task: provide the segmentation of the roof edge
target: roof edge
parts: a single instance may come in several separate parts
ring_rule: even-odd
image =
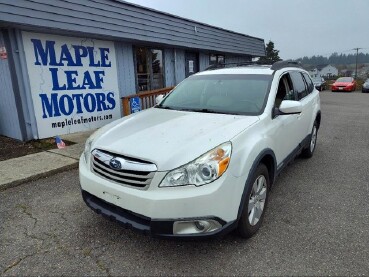
[[[158,13],[169,16],[173,18],[181,19],[190,22],[209,27],[224,31],[238,35],[259,40],[264,42],[264,39],[253,36],[252,36],[237,32],[227,29],[212,25],[194,20],[187,18],[175,15],[170,13],[147,7],[137,4],[133,3],[123,0],[109,0],[116,3],[122,3],[138,8],[147,10],[153,12]]]

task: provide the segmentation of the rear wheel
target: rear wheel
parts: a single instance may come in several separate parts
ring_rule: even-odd
[[[261,225],[263,220],[268,200],[270,184],[268,170],[264,164],[260,164],[257,168],[253,175],[252,182],[248,189],[245,202],[239,223],[238,228],[239,233],[242,237],[247,238],[251,237],[257,232]]]
[[[309,145],[302,151],[301,156],[305,158],[310,158],[312,157],[316,147],[318,131],[317,122],[315,121],[313,126],[311,134],[310,141]]]

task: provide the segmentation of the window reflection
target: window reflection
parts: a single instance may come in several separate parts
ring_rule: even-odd
[[[210,54],[209,59],[209,65],[221,64],[225,62],[225,56],[223,55],[214,54]]]
[[[159,89],[164,87],[163,64],[163,55],[162,50],[155,49],[151,49],[140,47],[136,48],[136,57],[137,79],[138,91],[143,91]]]

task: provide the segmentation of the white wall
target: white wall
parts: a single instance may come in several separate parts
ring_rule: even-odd
[[[338,69],[336,67],[329,65],[325,67],[321,70],[320,70],[319,74],[321,77],[326,76],[338,76]]]

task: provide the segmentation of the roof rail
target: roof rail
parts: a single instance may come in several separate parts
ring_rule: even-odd
[[[232,67],[238,67],[248,65],[266,65],[257,61],[256,62],[250,61],[245,61],[247,62],[231,63],[217,63],[206,68],[205,71],[208,70],[212,70],[221,68]]]
[[[257,61],[251,61],[236,63],[217,63],[206,68],[205,71],[208,70],[213,70],[221,68],[232,67],[237,67],[250,65],[271,66],[271,70],[275,71],[286,67],[297,67],[302,68],[301,63],[297,61],[289,60],[285,60],[287,61],[278,61],[273,63],[269,63]]]
[[[297,67],[302,68],[301,63],[297,61],[289,60],[285,60],[287,61],[280,61],[273,63],[272,67],[271,65],[271,70],[275,70],[274,71],[287,67]]]

